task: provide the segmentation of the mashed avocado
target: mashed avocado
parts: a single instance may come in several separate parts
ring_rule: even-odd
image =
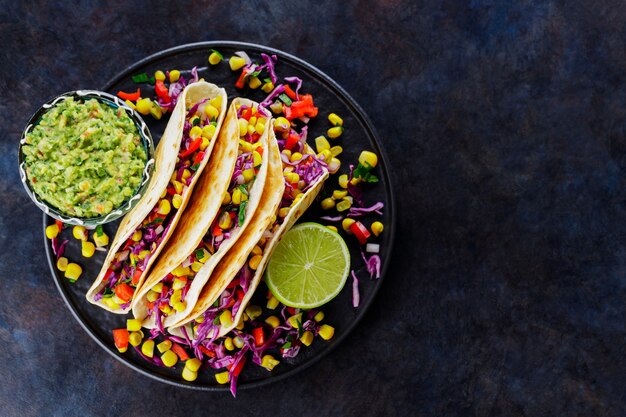
[[[141,137],[133,121],[122,109],[114,108],[94,99],[79,101],[69,97],[45,113],[37,124],[26,136],[23,152],[27,176],[33,190],[38,196],[63,214],[86,218],[104,216],[121,205],[133,195],[141,183],[147,156]]]

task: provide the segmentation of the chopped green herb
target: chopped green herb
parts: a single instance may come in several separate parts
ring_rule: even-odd
[[[196,259],[199,260],[203,259],[204,257],[204,251],[201,249],[197,249],[194,253]]]
[[[244,222],[245,220],[245,212],[248,201],[247,200],[241,202],[239,208],[238,219],[240,227]]]
[[[277,97],[286,105],[291,107],[292,101],[286,94],[282,93]]]
[[[149,82],[150,78],[147,74],[147,73],[144,72],[144,73],[133,75],[132,78],[133,82],[138,83],[145,83]]]
[[[378,183],[379,179],[369,171],[373,168],[370,166],[365,166],[359,163],[356,168],[353,172],[353,177],[360,178],[364,181],[368,183]]]
[[[102,225],[98,225],[95,230],[96,235],[99,237],[103,235],[103,229]]]
[[[103,293],[103,298],[109,298],[113,296],[114,292],[111,288],[107,287],[106,287]]]

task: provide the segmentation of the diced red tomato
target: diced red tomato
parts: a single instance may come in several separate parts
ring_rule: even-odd
[[[116,329],[112,330],[113,337],[114,339],[114,343],[119,352],[123,353],[127,350],[128,346],[129,338],[129,331],[124,328],[120,329]]]

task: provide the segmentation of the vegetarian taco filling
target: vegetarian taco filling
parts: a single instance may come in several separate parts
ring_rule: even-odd
[[[111,309],[115,310],[128,307],[146,266],[166,235],[181,205],[190,185],[206,155],[205,151],[209,146],[217,128],[217,122],[220,112],[222,97],[218,96],[210,99],[205,99],[188,107],[183,130],[183,139],[177,163],[166,190],[150,213],[128,238],[115,255],[103,280],[104,286],[95,296],[96,301],[100,300]]]
[[[156,318],[157,326],[162,327],[162,319],[175,312],[183,312],[187,307],[185,298],[196,274],[202,267],[221,247],[245,221],[248,197],[262,164],[263,147],[258,143],[264,131],[268,116],[256,106],[239,105],[237,113],[240,134],[237,158],[227,191],[224,196],[222,203],[213,223],[197,248],[189,257],[151,288],[147,294],[148,310],[148,315]]]

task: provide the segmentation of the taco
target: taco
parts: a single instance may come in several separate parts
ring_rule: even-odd
[[[268,169],[268,138],[271,131],[271,118],[268,112],[259,108],[257,103],[244,99],[234,99],[230,106],[213,155],[205,172],[201,177],[187,209],[169,244],[160,257],[131,306],[135,318],[142,320],[144,327],[161,329],[171,326],[187,316],[194,307],[200,293],[213,270],[224,256],[245,232],[261,200]],[[215,188],[216,184],[221,185],[220,189]]]
[[[185,319],[179,321],[176,328],[170,328],[170,334],[190,336],[195,349],[206,339],[211,341],[226,334],[238,325],[242,318],[247,305],[261,281],[265,267],[277,243],[307,209],[317,196],[329,174],[326,164],[315,157],[314,152],[303,142],[301,146],[302,158],[291,162],[287,156],[289,152],[280,153],[281,180],[285,190],[278,206],[272,206],[271,220],[264,229],[260,228],[250,232],[238,242],[238,250],[232,250],[224,257],[203,289],[195,307]],[[269,216],[259,216],[259,225]],[[280,146],[284,147],[285,141],[279,141]]]
[[[155,153],[155,170],[148,189],[135,208],[128,213],[121,222],[100,272],[86,295],[88,302],[115,313],[123,314],[129,311],[134,296],[141,287],[150,269],[176,228],[191,196],[194,188],[211,155],[226,112],[227,95],[224,89],[203,81],[188,85],[180,95]]]

